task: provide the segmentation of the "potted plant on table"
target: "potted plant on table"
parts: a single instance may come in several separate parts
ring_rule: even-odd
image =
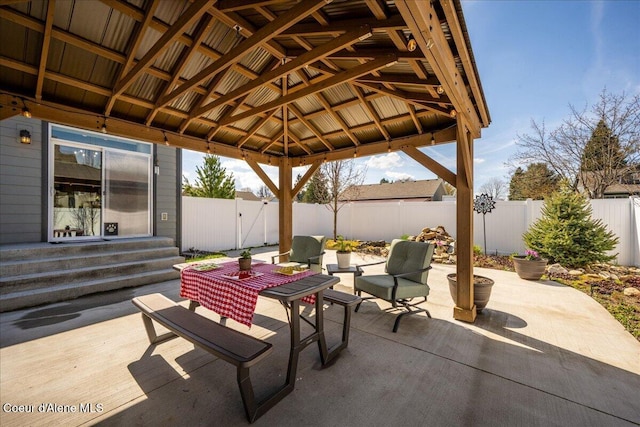
[[[347,241],[340,235],[336,243],[337,243],[337,250],[336,255],[337,259],[338,267],[342,269],[350,267],[350,258],[352,249],[351,242]]]
[[[539,280],[545,272],[548,260],[541,257],[537,251],[531,249],[527,249],[524,255],[516,255],[512,256],[513,261],[516,272],[520,278],[528,280]]]
[[[251,254],[251,248],[249,248],[240,253],[240,257],[238,261],[239,265],[239,270],[242,271],[247,271],[251,270],[252,259]]]

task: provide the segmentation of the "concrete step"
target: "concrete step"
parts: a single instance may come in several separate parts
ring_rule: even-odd
[[[0,278],[0,295],[2,295],[13,292],[17,290],[25,291],[49,287],[53,287],[60,284],[80,284],[83,282],[95,280],[101,278],[120,277],[137,274],[149,271],[150,272],[166,269],[171,269],[174,264],[184,262],[184,258],[177,256],[165,258],[154,258],[141,261],[123,262],[104,265],[98,265],[87,267],[57,270],[53,270],[45,272],[6,277]]]
[[[84,256],[88,254],[110,253],[117,249],[121,251],[168,247],[175,247],[175,243],[173,239],[161,237],[149,237],[143,238],[120,239],[109,241],[104,240],[80,242],[25,244],[3,245],[0,249],[0,262],[19,261],[35,258],[42,260],[52,258],[56,258],[80,256]]]
[[[104,278],[83,282],[79,284],[75,283],[60,284],[44,288],[18,291],[0,295],[0,312],[4,312],[56,302],[74,299],[84,295],[131,287],[133,287],[179,279],[179,273],[173,269],[169,268],[155,271],[130,274],[125,276]]]
[[[97,266],[127,262],[142,261],[150,259],[175,257],[179,256],[179,250],[175,247],[155,247],[133,250],[115,251],[107,253],[103,252],[91,253],[86,253],[81,255],[71,254],[68,256],[45,258],[31,258],[7,261],[0,261],[0,276],[4,279],[8,279],[14,276],[30,275],[60,270],[69,270],[89,266]]]
[[[0,312],[71,299],[88,294],[179,279],[179,274],[171,266],[185,262],[173,240],[168,238],[149,237],[145,238],[121,239],[110,241],[87,241],[57,244],[43,243],[19,245],[7,245],[0,247]]]

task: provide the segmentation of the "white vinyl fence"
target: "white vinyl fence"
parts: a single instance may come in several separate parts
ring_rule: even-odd
[[[212,251],[261,246],[278,243],[278,203],[266,203],[253,201],[182,197],[182,251],[193,249]],[[344,205],[338,213],[337,233],[351,239],[391,241],[404,235],[417,235],[425,227],[443,226],[452,236],[456,237],[456,201],[443,201],[439,202],[397,202],[351,203]],[[540,215],[543,201],[498,201],[494,210],[485,216],[487,252],[500,254],[523,253],[525,249],[521,236]],[[592,200],[593,218],[600,219],[620,240],[613,254],[618,253],[618,264],[640,266],[640,198]],[[293,203],[293,235],[323,235],[331,237],[333,233],[333,214],[326,206],[300,203]],[[483,215],[474,213],[474,243],[484,247]]]

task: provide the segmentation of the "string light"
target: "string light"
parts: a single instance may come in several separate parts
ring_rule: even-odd
[[[21,113],[22,116],[26,118],[31,118],[32,116],[32,114],[26,105],[26,103],[24,99],[23,98],[19,98],[21,99],[23,103],[23,107]]]
[[[107,132],[107,126],[106,122],[107,120],[105,116],[103,123],[101,127],[101,132],[104,134],[108,133]]]
[[[431,134],[431,145],[435,145],[436,142],[435,139],[433,131]]]
[[[211,154],[210,145],[208,141],[207,142],[207,146],[206,151],[207,149],[207,154]]]
[[[165,132],[163,131],[164,140],[164,144],[169,147],[170,143],[167,136]]]

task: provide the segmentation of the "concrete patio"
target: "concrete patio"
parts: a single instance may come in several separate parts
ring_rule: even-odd
[[[255,426],[418,425],[441,426],[496,425],[553,426],[607,426],[640,424],[640,344],[603,308],[584,293],[553,282],[527,282],[513,273],[475,268],[475,273],[493,278],[496,283],[488,306],[473,325],[454,320],[446,276],[456,268],[435,264],[429,278],[431,294],[426,305],[434,318],[422,314],[404,318],[397,333],[391,332],[395,316],[380,309],[386,307],[381,301],[367,301],[353,317],[349,346],[330,367],[321,368],[316,345],[305,350],[301,357],[295,391],[257,421]],[[0,426],[77,425],[208,425],[225,426],[246,425],[234,368],[179,338],[150,348],[140,317],[130,301],[131,297],[158,291],[178,301],[179,280],[81,298],[77,300],[0,314]],[[228,325],[274,343],[275,353],[251,370],[258,396],[284,381],[289,342],[286,312],[278,303],[261,297],[251,330],[230,320]],[[342,307],[328,306],[325,319],[329,346],[339,340]],[[336,289],[352,292],[352,276],[345,273]],[[335,263],[335,253],[328,250],[324,263]],[[214,319],[218,316],[199,307],[198,311]],[[367,274],[382,270],[382,266],[368,267]],[[256,256],[268,260],[275,250]],[[373,262],[371,258],[351,262]]]

